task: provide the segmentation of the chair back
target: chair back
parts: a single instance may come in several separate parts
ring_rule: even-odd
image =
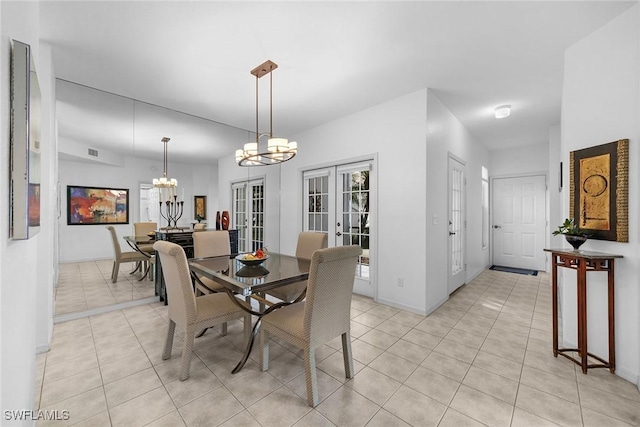
[[[166,285],[168,304],[169,318],[179,325],[185,326],[194,322],[197,315],[195,296],[191,282],[190,271],[185,253],[183,248],[175,243],[164,241],[157,241],[153,246],[161,260],[162,272]]]
[[[122,250],[117,238],[117,234],[114,227],[112,226],[106,226],[107,229],[110,233],[112,240],[115,260],[119,260],[121,258]]]
[[[296,257],[310,260],[314,252],[319,249],[327,248],[328,244],[328,237],[326,233],[312,232],[302,232],[299,234],[296,251]]]
[[[134,234],[135,236],[139,236],[148,235],[148,233],[156,231],[158,227],[156,222],[138,222],[134,223]]]
[[[215,231],[202,231],[197,233],[193,233],[194,255],[197,258],[211,257],[225,255],[230,255],[230,240],[228,231],[224,230]]]
[[[202,223],[196,223],[198,224],[194,224],[194,231],[198,231],[205,230],[206,228],[206,224]]]
[[[304,317],[304,333],[313,348],[334,338],[350,330],[350,317],[351,301],[357,261],[362,252],[360,246],[352,245],[321,249],[314,252],[311,262],[306,297]]]

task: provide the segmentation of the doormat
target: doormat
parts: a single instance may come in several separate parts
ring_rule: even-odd
[[[494,265],[490,267],[490,270],[500,271],[505,272],[529,275],[537,276],[538,272],[539,271],[533,270],[525,269],[509,267],[499,266]]]

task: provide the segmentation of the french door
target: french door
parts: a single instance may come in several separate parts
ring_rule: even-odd
[[[448,290],[450,294],[465,283],[466,277],[465,242],[466,227],[465,196],[466,181],[465,174],[465,165],[459,160],[449,155],[448,164],[448,202],[449,206],[448,215],[449,232],[448,249],[449,260],[448,265]]]
[[[375,214],[372,210],[373,187],[373,161],[362,162],[340,165],[304,172],[304,215],[303,226],[305,231],[313,231],[327,233],[329,246],[358,245],[364,250],[358,261],[353,292],[371,297],[376,296],[372,271],[372,224]]]
[[[264,247],[264,208],[265,204],[264,191],[264,180],[261,179],[232,183],[233,211],[233,223],[238,232],[238,250],[241,252],[251,252]]]

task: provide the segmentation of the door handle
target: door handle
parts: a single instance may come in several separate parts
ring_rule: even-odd
[[[340,236],[343,234],[341,232],[337,232],[336,235],[336,236]]]
[[[453,232],[450,231],[449,233],[450,237],[451,235],[455,235],[457,233]]]
[[[496,229],[501,228],[501,226],[497,225],[493,225],[493,228]]]

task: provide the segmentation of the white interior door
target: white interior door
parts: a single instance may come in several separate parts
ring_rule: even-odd
[[[304,172],[304,230],[328,233],[328,243],[329,247],[354,244],[362,247],[363,253],[358,262],[354,284],[354,293],[375,298],[375,288],[372,271],[372,222],[375,215],[372,211],[374,194],[372,194],[372,161],[335,166]]]
[[[449,204],[448,221],[449,227],[448,252],[449,256],[448,269],[448,290],[450,294],[466,282],[465,243],[466,220],[465,209],[465,190],[466,186],[465,165],[460,161],[450,155],[448,163],[448,184]]]
[[[545,215],[546,209],[545,203],[546,179],[544,175],[506,178],[497,178],[493,180],[493,264],[495,265],[537,270],[545,270],[545,256],[543,251],[545,241],[546,219]]]

